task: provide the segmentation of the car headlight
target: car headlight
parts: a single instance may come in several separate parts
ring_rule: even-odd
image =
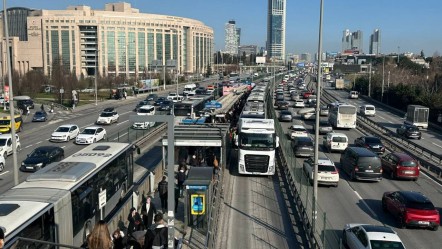
[[[3,151],[3,146],[1,149],[0,147],[0,152]]]
[[[67,137],[67,135],[62,135],[63,138]]]
[[[43,166],[43,163],[39,163],[34,166],[36,166],[40,167]]]
[[[26,164],[23,162],[20,164],[23,166]]]

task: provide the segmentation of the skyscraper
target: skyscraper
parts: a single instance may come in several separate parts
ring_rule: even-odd
[[[342,52],[344,52],[346,50],[350,50],[352,49],[351,40],[351,33],[349,29],[347,29],[343,31],[342,44]]]
[[[359,30],[352,32],[351,44],[352,46],[351,50],[352,49],[355,51],[359,51],[359,53],[363,53],[363,32]]]
[[[238,30],[236,27],[236,23],[234,20],[230,20],[225,26],[225,53],[227,53],[231,55],[237,55],[238,53],[239,40],[238,35]]]
[[[379,29],[374,29],[374,30],[370,37],[369,53],[372,54],[377,54],[381,53],[381,34]]]
[[[268,54],[268,58],[276,60],[283,61],[285,57],[285,36],[286,14],[286,0],[268,0],[268,6],[267,29],[267,40],[266,45]]]

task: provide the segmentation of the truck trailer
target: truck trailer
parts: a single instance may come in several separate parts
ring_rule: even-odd
[[[343,89],[345,88],[344,79],[335,79],[335,88],[336,90]]]
[[[408,105],[407,110],[407,111],[404,123],[407,124],[416,126],[420,128],[426,129],[428,128],[429,108],[424,106],[418,105]]]

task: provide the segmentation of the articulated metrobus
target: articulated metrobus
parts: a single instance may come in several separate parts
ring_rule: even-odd
[[[330,110],[329,113],[329,123],[335,128],[345,128],[349,129],[352,128],[356,128],[357,112],[357,108],[354,106],[349,104],[341,103],[333,103],[328,105]]]
[[[17,248],[58,248],[50,245],[38,245],[21,240],[17,241],[19,237],[44,241],[67,245],[81,246],[85,241],[88,234],[98,220],[102,219],[107,221],[112,218],[117,210],[126,209],[126,205],[132,205],[131,201],[124,201],[132,196],[133,180],[133,149],[129,143],[104,142],[90,145],[59,162],[51,164],[31,175],[23,182],[0,195],[0,224],[5,230],[6,248],[17,243]],[[106,202],[100,211],[99,204],[100,200]]]
[[[175,117],[175,123],[179,123],[184,119],[188,117],[192,118],[200,117],[202,112],[205,107],[205,103],[208,101],[212,100],[212,96],[204,96],[202,97],[197,97],[187,100],[185,100],[181,102],[174,103],[173,110],[173,114]]]

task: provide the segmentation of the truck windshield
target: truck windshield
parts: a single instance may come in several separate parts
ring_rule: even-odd
[[[239,147],[242,149],[266,150],[270,150],[274,148],[275,146],[275,141],[274,134],[262,134],[244,133],[240,133],[239,140]]]

